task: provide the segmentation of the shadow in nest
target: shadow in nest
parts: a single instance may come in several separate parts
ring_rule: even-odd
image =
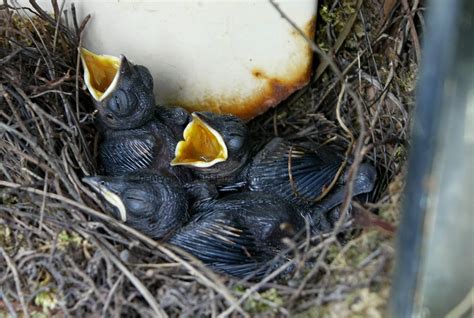
[[[419,24],[423,22],[423,11],[416,0],[407,7],[395,1],[324,1],[320,4],[315,49],[318,53],[312,83],[282,104],[249,123],[252,136],[264,140],[279,136],[303,143],[328,143],[357,158],[353,168],[363,159],[372,162],[377,168],[380,177],[370,203],[354,205],[352,225],[343,235],[322,237],[317,245],[308,244],[309,238],[287,241],[288,249],[295,249],[295,258],[257,282],[241,281],[217,275],[170,246],[153,241],[108,216],[101,203],[80,180],[82,176],[93,174],[97,156],[98,135],[94,123],[94,108],[84,88],[78,54],[82,33],[88,21],[76,21],[74,7],[66,8],[53,1],[54,14],[45,13],[33,0],[31,9],[3,3],[0,7],[0,195],[0,313],[67,315],[84,315],[90,313],[109,315],[156,316],[233,314],[246,316],[255,314],[317,316],[346,316],[356,313],[366,316],[382,315],[388,296],[393,255],[392,238],[398,216],[416,71]],[[282,278],[277,276],[289,266],[296,268],[292,274]]]

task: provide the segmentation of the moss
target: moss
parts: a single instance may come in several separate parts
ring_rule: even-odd
[[[309,309],[305,311],[294,316],[294,318],[317,318],[324,317],[324,313],[325,313],[324,309],[318,306],[314,306]]]
[[[80,246],[83,242],[83,238],[78,234],[74,232],[69,232],[65,230],[62,230],[58,235],[58,239],[57,246],[58,244],[58,249],[63,250],[64,250],[70,247],[72,248],[76,248]]]
[[[328,3],[324,3],[320,6],[319,11],[322,20],[326,24],[332,25],[338,34],[344,28],[346,24],[348,19],[356,12],[356,6],[357,0],[348,0],[343,2],[344,4],[334,9],[331,9],[330,6],[332,6],[332,2]]]
[[[58,302],[57,293],[57,289],[53,287],[48,288],[48,285],[52,283],[53,278],[47,269],[43,268],[40,272],[37,279],[36,288],[39,289],[44,289],[37,293],[34,299],[34,304],[38,306],[42,307],[44,313],[50,313],[48,312],[57,308]]]
[[[402,94],[405,96],[412,96],[411,93],[413,93],[415,90],[418,78],[418,67],[415,63],[411,63],[406,67],[404,68],[405,72],[398,72],[397,77],[396,75],[395,79],[397,83],[402,89],[406,94]]]
[[[367,288],[363,288],[356,290],[350,294],[342,301],[319,306],[315,306],[305,311],[294,316],[296,318],[335,318],[342,317],[365,318],[378,318],[385,317],[385,310],[386,300],[389,294],[389,288],[387,287],[379,291],[371,291]]]
[[[40,306],[41,306],[46,313],[50,310],[52,310],[56,308],[58,303],[57,294],[57,290],[54,288],[52,288],[46,291],[42,291],[37,294],[34,300],[35,305]]]
[[[335,244],[331,244],[329,248],[328,249],[326,256],[326,261],[330,263],[334,261],[340,253],[341,247]]]
[[[320,19],[322,25],[318,27],[319,33],[317,37],[318,45],[328,53],[328,48],[332,46],[324,41],[328,37],[323,33],[327,32],[325,27],[328,26],[334,31],[336,38],[345,29],[348,22],[356,13],[357,0],[345,0],[340,5],[334,7],[332,1],[323,1],[323,2],[319,9]],[[350,32],[345,39],[344,50],[349,51],[354,51],[360,47],[360,41],[365,35],[365,30],[364,26],[360,20],[357,18]]]
[[[51,317],[55,317],[57,316],[52,316],[48,313],[40,312],[36,311],[32,311],[34,312],[30,313],[30,317],[33,318],[44,318]]]
[[[17,233],[12,233],[11,229],[8,226],[0,224],[0,247],[4,248],[8,253],[10,253],[16,249],[23,248],[21,247],[26,248],[27,247],[27,243],[23,234],[19,232]]]
[[[237,293],[243,293],[247,290],[246,289],[243,285],[237,284],[233,286],[232,290]]]
[[[283,305],[283,299],[282,297],[275,288],[271,288],[262,292],[253,294],[243,303],[243,308],[251,314],[256,314],[261,313],[272,312],[277,311],[275,307],[279,307]],[[243,292],[245,288],[240,287],[236,288]],[[269,303],[273,303],[272,307]]]
[[[6,191],[0,191],[0,202],[2,205],[10,207],[18,203],[18,197],[9,193]]]
[[[0,225],[0,247],[5,248],[3,249],[7,250],[11,247],[14,242],[13,241],[13,236],[12,236],[10,228],[6,226],[2,225]]]

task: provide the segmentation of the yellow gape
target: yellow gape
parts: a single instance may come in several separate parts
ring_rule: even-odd
[[[81,59],[85,70],[84,77],[86,86],[92,95],[97,101],[101,101],[106,95],[106,93],[110,88],[115,86],[118,70],[120,66],[120,60],[118,57],[106,55],[97,55],[83,48],[81,50]]]
[[[179,142],[176,148],[175,157],[171,163],[172,166],[183,165],[198,167],[210,167],[219,162],[225,161],[228,157],[227,148],[221,135],[214,129],[202,120],[193,112],[193,120],[188,124],[183,133],[184,140]]]

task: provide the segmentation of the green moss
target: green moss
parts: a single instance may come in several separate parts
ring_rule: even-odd
[[[281,296],[280,296],[278,292],[275,288],[272,288],[266,291],[261,294],[262,298],[263,298],[270,301],[274,304],[278,306],[280,306],[283,304],[283,300]]]
[[[72,248],[81,246],[83,239],[80,235],[74,232],[69,232],[65,230],[62,230],[58,235],[58,248],[62,250],[64,250],[68,248],[68,247],[72,247]]]
[[[9,253],[16,249],[23,247],[27,247],[27,243],[26,242],[23,234],[18,232],[19,233],[14,234],[8,226],[4,225],[0,225],[0,247],[4,248]]]
[[[18,203],[18,197],[9,193],[6,191],[0,191],[0,202],[2,205],[10,207]]]
[[[54,288],[49,289],[51,290],[46,291],[42,291],[37,294],[34,300],[35,305],[40,306],[42,307],[45,312],[47,312],[56,308],[58,303],[57,296],[57,290]]]
[[[358,289],[351,293],[342,301],[334,303],[330,303],[320,306],[315,306],[305,311],[294,316],[296,318],[331,318],[342,317],[365,318],[380,318],[385,316],[384,310],[389,291],[388,287],[376,292],[371,291],[367,288]]]
[[[37,293],[34,299],[34,304],[43,308],[43,313],[49,313],[49,311],[57,308],[58,302],[57,289],[54,287],[50,287],[53,279],[51,275],[47,269],[43,268],[40,272],[35,285],[35,289],[44,289]]]
[[[243,285],[237,284],[233,286],[232,290],[237,293],[242,294],[246,291],[246,289]]]
[[[347,265],[352,267],[356,267],[363,261],[375,250],[376,250],[381,240],[378,231],[371,231],[363,234],[359,237],[355,239],[358,241],[354,244],[348,243],[352,246],[346,251],[344,259]]]
[[[342,5],[331,10],[332,3],[330,4],[325,3],[320,6],[319,11],[320,16],[324,23],[333,26],[336,32],[339,33],[345,26],[348,20],[356,11],[356,6],[357,0],[346,0]]]
[[[2,225],[0,225],[0,246],[5,249],[7,250],[13,243],[11,232],[10,228],[6,226]]]
[[[324,317],[324,316],[326,312],[323,307],[318,306],[314,306],[307,310],[294,316],[294,318],[317,318]]]
[[[333,35],[337,37],[341,34],[352,17],[356,14],[357,0],[347,0],[341,1],[340,5],[334,6],[333,1],[323,1],[319,7],[319,14],[320,18],[318,22],[316,38],[316,42],[322,50],[328,53],[330,48],[332,47],[334,43],[328,43],[328,37],[327,33],[328,25],[335,34]],[[356,19],[349,33],[345,36],[343,48],[346,51],[356,51],[360,46],[360,39],[365,36],[365,29],[362,23],[359,19]]]
[[[413,93],[415,90],[417,82],[418,76],[418,66],[415,64],[411,63],[411,64],[404,68],[404,72],[398,72],[398,77],[395,78],[396,81],[398,85],[402,88],[405,93]]]
[[[260,293],[256,293],[249,297],[243,304],[243,308],[251,314],[264,313],[264,312],[273,311],[277,308],[274,307],[279,307],[283,305],[283,299],[282,297],[275,288],[272,288]],[[272,303],[274,306],[272,306],[268,303]]]
[[[328,249],[326,256],[326,261],[329,263],[334,261],[339,253],[341,248],[339,246],[335,244],[331,244]]]

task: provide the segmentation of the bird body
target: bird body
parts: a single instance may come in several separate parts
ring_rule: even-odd
[[[289,142],[281,138],[274,138],[259,151],[248,165],[241,179],[246,188],[251,191],[266,191],[276,193],[284,199],[296,204],[315,204],[327,196],[333,200],[326,200],[328,209],[330,205],[334,206],[342,202],[344,189],[347,183],[347,172],[345,159],[341,154],[327,146],[316,146],[311,150]],[[375,184],[376,170],[371,165],[363,163],[356,176],[353,191],[353,196],[372,191]]]
[[[173,177],[182,182],[186,182],[191,180],[191,173],[186,167],[176,166],[170,166],[169,163],[173,158],[177,140],[169,127],[158,120],[151,120],[146,124],[138,128],[125,130],[112,130],[108,129],[103,131],[103,139],[99,149],[100,161],[106,175],[123,175],[145,169],[149,169],[164,176]]]
[[[284,249],[283,238],[291,238],[305,229],[306,222],[313,236],[328,231],[331,227],[324,214],[317,211],[304,211],[272,194],[261,192],[238,193],[218,198],[214,197],[211,185],[203,183],[204,191],[196,191],[196,187],[192,186],[194,204],[190,204],[189,196],[175,180],[148,172],[133,175],[112,177],[90,177],[83,180],[105,199],[114,211],[114,215],[118,216],[132,227],[156,239],[162,239],[191,254],[215,270],[239,277],[255,274],[260,275],[271,267],[269,262]]]
[[[286,247],[283,242],[283,238],[292,238],[298,233],[305,229],[305,216],[303,212],[277,197],[268,193],[253,192],[233,194],[216,200],[207,201],[194,208],[194,216],[187,224],[170,237],[169,243],[181,248],[193,255],[210,267],[234,276],[243,277],[253,274],[259,275],[271,268],[271,260]],[[330,230],[330,227],[320,228],[314,226],[310,228],[314,234]]]
[[[101,164],[106,175],[121,175],[143,169],[151,169],[160,174],[173,177],[180,181],[190,181],[191,173],[184,167],[174,167],[169,164],[173,157],[174,152],[182,130],[189,120],[189,114],[184,110],[156,106],[153,93],[153,80],[149,71],[145,66],[132,64],[122,55],[120,59],[108,56],[98,56],[84,49],[82,55],[86,85],[94,98],[95,105],[98,111],[98,122],[102,132],[102,141],[99,148],[99,153]]]
[[[106,203],[113,216],[130,226],[155,239],[161,239],[169,235],[179,228],[185,223],[189,216],[188,211],[189,206],[185,190],[176,180],[154,173],[147,171],[142,171],[120,176],[102,176],[86,177],[82,180],[89,185]]]
[[[327,146],[320,146],[310,150],[277,137],[272,140],[256,151],[248,145],[243,145],[239,151],[234,151],[239,155],[228,159],[230,163],[224,168],[225,162],[217,163],[211,167],[204,168],[187,165],[198,179],[214,182],[221,192],[249,191],[270,192],[290,202],[297,204],[310,205],[322,200],[327,195],[331,194],[336,206],[341,201],[347,177],[347,172],[345,158],[336,151]],[[375,184],[376,172],[374,168],[367,164],[363,164],[355,179],[354,195],[370,192]]]

